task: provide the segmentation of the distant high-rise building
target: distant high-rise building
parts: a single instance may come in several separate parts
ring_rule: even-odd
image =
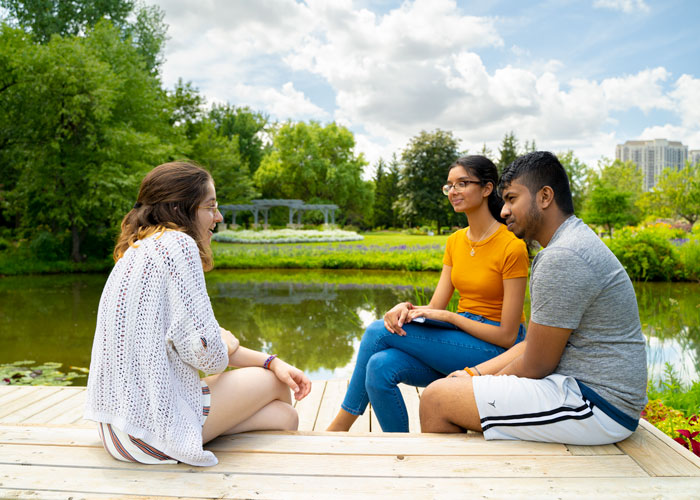
[[[623,161],[632,161],[641,169],[643,176],[643,188],[646,192],[653,187],[664,168],[671,167],[680,168],[685,165],[688,158],[688,147],[677,141],[669,141],[665,139],[656,139],[652,140],[645,140],[627,141],[623,144],[616,146],[616,159]]]
[[[688,153],[688,159],[690,163],[696,165],[700,165],[700,150],[690,150]]]

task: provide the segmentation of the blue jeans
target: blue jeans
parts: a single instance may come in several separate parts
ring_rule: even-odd
[[[367,328],[361,342],[354,371],[341,407],[346,411],[355,415],[363,414],[370,400],[383,432],[408,432],[408,416],[404,402],[397,384],[402,383],[422,387],[454,371],[478,364],[501,354],[505,349],[474,337],[463,331],[411,323],[404,325],[406,336],[394,335],[384,327],[383,320],[376,320]],[[465,312],[460,314],[466,318],[493,325],[500,324],[480,316]],[[525,328],[521,323],[516,343],[525,339]]]

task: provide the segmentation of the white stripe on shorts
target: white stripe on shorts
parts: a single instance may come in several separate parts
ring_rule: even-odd
[[[580,388],[574,378],[558,374],[553,374],[541,379],[531,379],[514,376],[477,376],[472,379],[475,397],[485,439],[514,439],[586,445],[606,444],[617,442],[629,436],[632,432],[617,422],[581,394]]]

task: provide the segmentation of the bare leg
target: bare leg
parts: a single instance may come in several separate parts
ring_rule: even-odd
[[[207,442],[220,435],[253,430],[296,430],[298,423],[296,411],[291,405],[291,396],[289,388],[277,379],[273,372],[257,367],[249,367],[226,372],[208,377],[204,379],[211,391],[211,406],[209,415],[202,429],[203,442]]]
[[[356,420],[357,420],[358,416],[341,409],[326,430],[329,431],[336,431],[347,432],[351,427]]]
[[[443,433],[455,433],[462,432],[466,429],[470,430],[481,431],[480,419],[474,395],[472,382],[471,378],[463,377],[446,377],[432,383],[424,390],[420,400],[420,419],[422,432]]]

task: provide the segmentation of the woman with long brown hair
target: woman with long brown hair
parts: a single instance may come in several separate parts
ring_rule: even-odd
[[[215,224],[222,221],[211,174],[190,162],[172,162],[156,167],[144,177],[135,206],[123,219],[120,236],[114,251],[115,266],[108,279],[100,301],[88,383],[85,418],[96,421],[105,449],[118,460],[146,463],[170,463],[178,461],[203,466],[217,464],[216,457],[202,445],[220,435],[256,430],[296,430],[299,418],[291,404],[290,387],[297,401],[307,396],[311,386],[308,378],[299,370],[276,357],[242,347],[232,333],[220,327],[214,316],[206,289],[203,272],[212,268],[210,241]],[[224,372],[227,366],[243,368]],[[200,380],[199,371],[210,375]]]

